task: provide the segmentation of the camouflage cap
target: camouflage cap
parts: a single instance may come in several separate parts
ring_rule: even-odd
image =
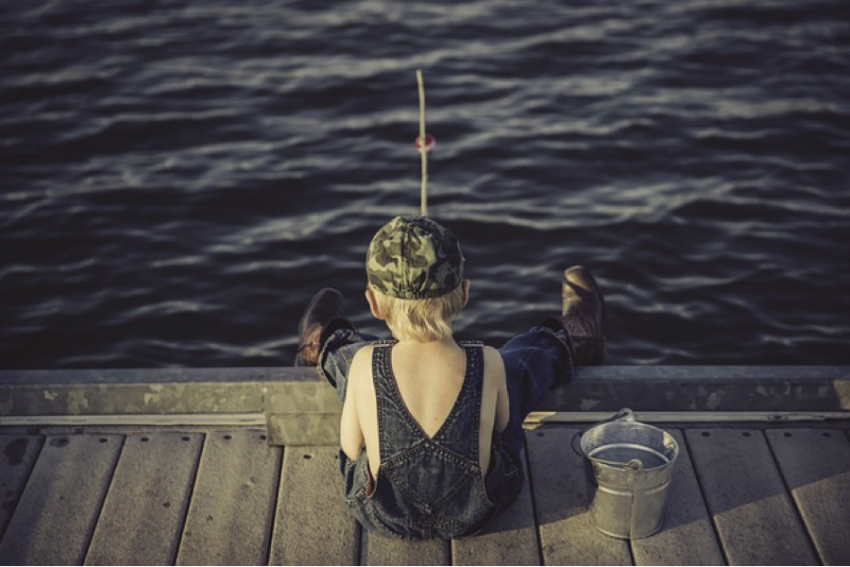
[[[366,270],[369,283],[378,291],[388,296],[403,299],[419,299],[439,297],[456,289],[463,279],[464,258],[457,238],[451,231],[428,217],[396,217],[377,232],[368,249],[366,260]]]

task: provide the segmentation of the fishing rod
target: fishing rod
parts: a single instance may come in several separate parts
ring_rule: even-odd
[[[427,187],[428,178],[427,167],[427,155],[436,144],[435,138],[431,134],[426,134],[425,125],[425,107],[424,84],[421,70],[417,68],[416,73],[418,86],[419,100],[419,135],[416,140],[416,148],[420,151],[421,159],[422,178],[421,185],[421,216],[428,216]]]

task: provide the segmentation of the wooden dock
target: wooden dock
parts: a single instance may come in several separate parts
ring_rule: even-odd
[[[39,435],[0,427],[2,507],[0,511],[0,560],[3,564],[36,565],[155,564],[159,565],[396,564],[466,565],[509,564],[681,565],[850,564],[850,422],[828,427],[708,427],[668,428],[681,443],[663,529],[654,536],[629,542],[600,534],[587,521],[583,464],[570,448],[574,427],[544,427],[528,432],[527,470],[530,480],[518,502],[482,536],[448,541],[411,542],[377,537],[364,533],[346,511],[341,495],[337,446],[269,447],[264,429],[245,428],[102,428],[49,428]]]
[[[416,542],[378,537],[364,532],[348,514],[342,499],[337,446],[325,442],[322,427],[313,427],[319,441],[270,445],[272,432],[282,432],[252,414],[164,414],[128,413],[87,413],[73,410],[97,408],[96,397],[47,415],[36,400],[38,379],[21,388],[20,374],[0,374],[0,563],[18,565],[177,564],[181,565],[376,564],[480,565],[595,564],[599,565],[774,564],[850,564],[850,415],[843,406],[828,407],[829,416],[770,414],[746,413],[691,414],[692,420],[656,424],[672,432],[680,444],[663,530],[647,538],[629,541],[601,535],[588,522],[583,463],[569,446],[573,433],[587,426],[582,415],[571,411],[545,415],[527,430],[526,472],[529,480],[518,502],[481,535],[465,539]],[[44,375],[40,398],[63,398],[62,387],[79,388],[80,384]],[[329,413],[321,404],[302,409],[306,417]]]

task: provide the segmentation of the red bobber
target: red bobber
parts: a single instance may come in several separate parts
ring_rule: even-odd
[[[436,139],[430,134],[426,133],[425,138],[425,151],[429,152],[435,147],[436,143]],[[421,136],[417,136],[415,146],[420,151],[422,146],[421,141]]]

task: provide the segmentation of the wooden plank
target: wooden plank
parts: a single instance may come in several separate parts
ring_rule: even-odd
[[[850,565],[850,462],[850,440],[839,430],[813,429],[784,430],[771,430],[767,432],[769,442],[799,511],[823,563],[827,565]]]
[[[0,458],[0,541],[14,512],[37,457],[44,442],[44,438],[40,436],[14,435],[0,435],[0,450],[5,458]]]
[[[265,433],[255,430],[213,431],[207,434],[177,559],[177,565],[254,565],[267,564],[269,546],[282,449],[268,446]]]
[[[734,429],[686,429],[686,437],[702,488],[728,561],[732,564],[817,564],[817,559],[790,499],[762,432],[756,430]]]
[[[632,541],[632,552],[637,565],[725,565],[724,558],[716,537],[709,513],[704,502],[683,434],[677,430],[668,430],[678,443],[680,451],[673,468],[673,474],[669,488],[663,526],[660,531],[652,536]]]
[[[567,565],[631,565],[631,555],[627,542],[604,535],[591,525],[588,516],[586,501],[586,491],[583,460],[571,448],[571,439],[579,429],[567,428],[552,428],[526,433],[533,496],[544,564]]]
[[[16,565],[52,565],[63,564],[78,565],[82,562],[120,451],[122,436],[71,435],[47,437],[0,546],[0,554],[3,564]]]
[[[529,478],[527,459],[523,454],[523,467],[525,471],[526,482],[516,502],[487,525],[484,531],[474,537],[452,540],[452,559],[454,565],[540,565],[539,548]]]
[[[173,432],[152,433],[128,435],[85,560],[86,565],[173,564],[177,550],[203,441],[203,435]]]
[[[358,524],[349,513],[342,497],[342,484],[337,446],[285,447],[270,559],[272,565],[292,565],[301,564],[324,565],[348,565],[357,563],[358,551]]]
[[[367,565],[450,565],[450,546],[448,541],[436,539],[424,540],[410,540],[383,536],[367,532],[363,529],[361,563]]]

